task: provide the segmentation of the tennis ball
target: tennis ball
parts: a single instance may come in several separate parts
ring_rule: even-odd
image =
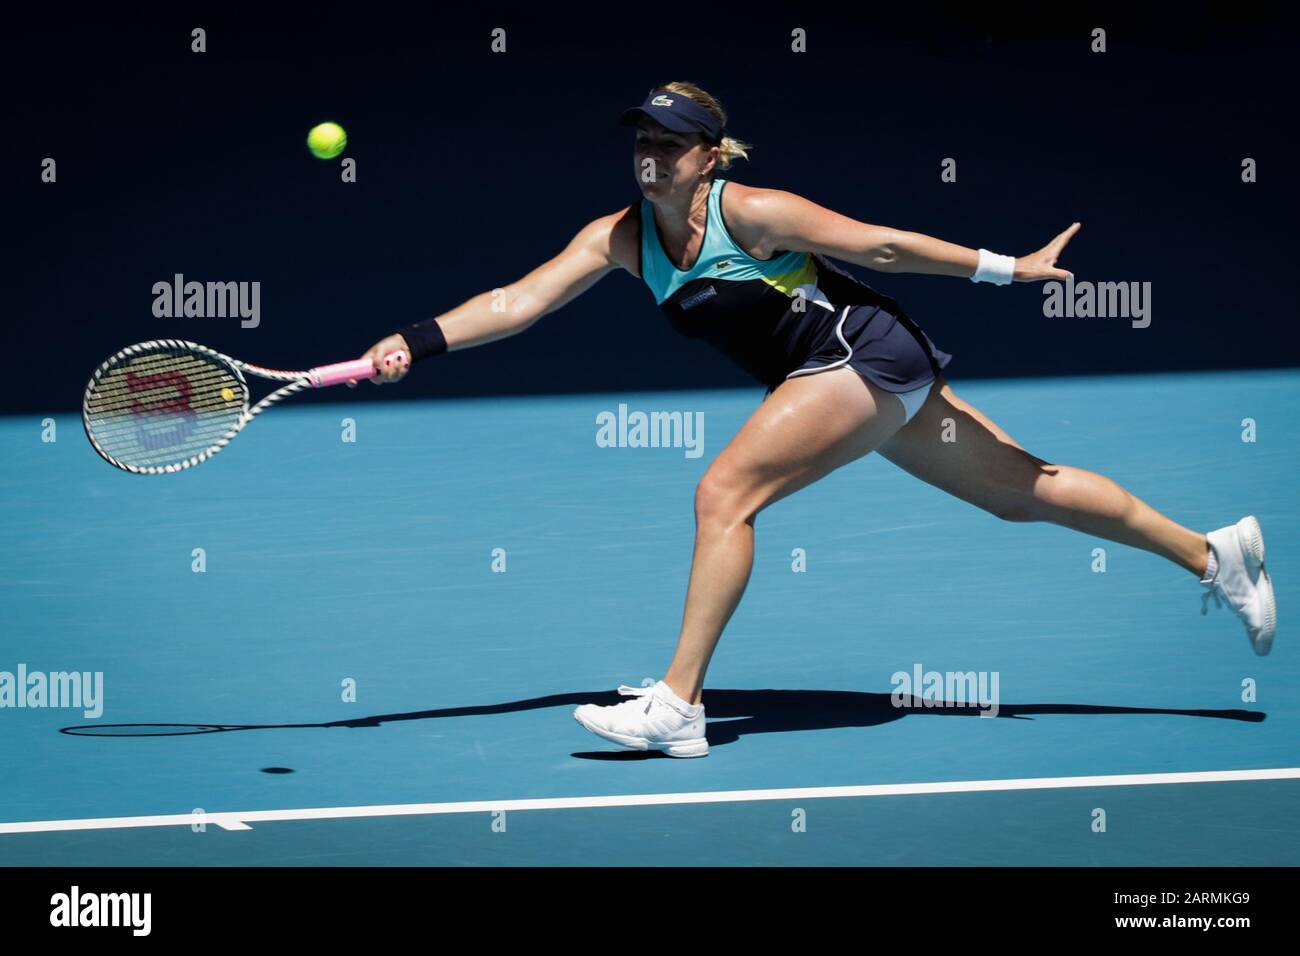
[[[345,130],[335,122],[324,122],[311,129],[307,138],[307,145],[312,154],[321,159],[332,159],[341,154],[347,146],[347,136]]]
[[[223,399],[228,402],[234,401],[235,397],[234,391],[228,387],[222,387],[220,394]]]

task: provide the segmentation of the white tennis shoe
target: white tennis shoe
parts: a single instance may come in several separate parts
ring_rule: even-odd
[[[1262,531],[1255,516],[1247,516],[1233,525],[1207,533],[1207,538],[1214,552],[1218,567],[1213,581],[1201,583],[1207,588],[1202,597],[1202,615],[1206,614],[1211,597],[1221,609],[1225,601],[1244,623],[1252,647],[1257,655],[1264,656],[1270,652],[1276,630],[1277,612],[1271,579],[1264,565],[1265,552]]]
[[[621,685],[618,690],[621,695],[634,698],[615,705],[601,706],[590,704],[579,706],[574,712],[574,718],[589,731],[616,744],[636,750],[658,750],[674,757],[702,757],[708,755],[708,744],[705,734],[706,718],[703,704],[689,705],[674,693],[662,680],[651,687],[641,688]]]

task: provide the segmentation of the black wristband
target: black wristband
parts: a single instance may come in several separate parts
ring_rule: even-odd
[[[436,319],[431,318],[404,328],[399,332],[406,341],[411,351],[410,359],[412,363],[421,359],[442,354],[448,351],[446,339]]]

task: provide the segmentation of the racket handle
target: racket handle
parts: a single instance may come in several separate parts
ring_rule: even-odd
[[[324,387],[346,383],[350,380],[362,381],[372,378],[375,372],[371,359],[363,358],[350,361],[319,367],[310,371],[313,387]],[[390,367],[397,363],[404,363],[408,361],[407,353],[401,349],[385,355],[384,363]]]

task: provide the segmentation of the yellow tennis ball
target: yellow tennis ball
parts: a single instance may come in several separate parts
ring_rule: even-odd
[[[234,391],[228,387],[222,387],[220,394],[223,399],[228,402],[234,401],[235,397]]]
[[[331,159],[340,155],[345,149],[347,145],[347,136],[345,130],[335,122],[326,122],[313,127],[310,131],[307,138],[307,145],[312,154],[321,159]]]

